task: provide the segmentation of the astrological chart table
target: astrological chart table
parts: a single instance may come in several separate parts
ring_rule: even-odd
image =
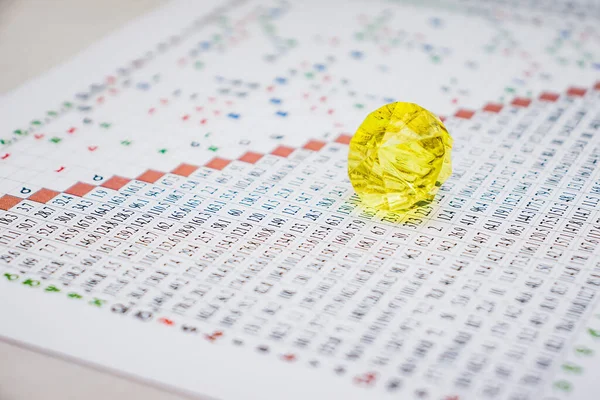
[[[0,99],[0,337],[153,382],[179,392],[223,399],[596,399],[600,341],[600,5],[594,2],[532,1],[355,1],[339,2],[234,1],[229,3],[176,1],[124,27],[59,68]],[[416,102],[441,117],[454,140],[453,173],[431,203],[403,213],[377,211],[362,204],[348,180],[347,153],[352,134],[369,112],[391,101]]]

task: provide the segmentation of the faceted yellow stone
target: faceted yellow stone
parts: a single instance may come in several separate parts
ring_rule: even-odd
[[[407,210],[413,207],[426,204],[432,200],[439,187],[452,174],[451,159],[452,139],[442,122],[432,113],[417,105],[410,103],[396,102],[384,106],[369,114],[350,141],[348,160],[348,170],[351,183],[365,205],[381,210],[398,211]]]

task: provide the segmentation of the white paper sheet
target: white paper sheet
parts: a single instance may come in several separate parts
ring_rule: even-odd
[[[600,346],[600,312],[597,299],[600,282],[600,161],[599,6],[596,2],[360,1],[294,2],[258,1],[176,1],[134,22],[58,68],[0,99],[0,263],[1,337],[157,383],[178,391],[224,399],[267,398],[594,399],[598,388],[595,367]],[[432,204],[404,214],[377,212],[361,205],[346,176],[347,140],[369,112],[391,101],[413,101],[442,116],[454,140],[453,173]]]

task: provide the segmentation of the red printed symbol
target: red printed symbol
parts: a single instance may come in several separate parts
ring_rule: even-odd
[[[212,342],[216,341],[219,337],[223,336],[223,332],[221,331],[216,331],[209,335],[205,335],[205,338],[210,341]]]
[[[587,91],[586,89],[577,87],[570,87],[567,91],[567,95],[581,97],[585,95]]]
[[[6,153],[0,157],[3,161],[4,160],[7,159],[10,155],[10,153]]]
[[[464,109],[460,109],[455,113],[455,117],[458,118],[464,119],[468,119],[472,118],[475,113],[473,112],[475,111]]]
[[[38,140],[43,138],[45,135],[43,134],[36,134],[34,135],[35,139],[39,139]]]
[[[292,362],[296,361],[296,355],[289,353],[287,354],[282,355],[282,359],[285,361]]]
[[[335,141],[335,142],[343,144],[349,144],[352,137],[351,135],[347,134],[341,134]]]
[[[71,127],[71,128],[67,130],[67,133],[72,134],[76,131],[76,128],[75,127]]]
[[[158,319],[158,322],[168,326],[171,326],[175,324],[174,321],[171,320],[167,318],[163,317],[162,317]]]
[[[494,103],[488,103],[483,109],[483,110],[488,112],[497,113],[501,111],[503,107],[502,104]]]
[[[88,150],[92,152],[96,150],[97,150],[98,146],[88,146]]]
[[[514,106],[521,107],[527,107],[530,105],[531,101],[531,100],[527,98],[517,97],[510,103]]]
[[[54,171],[56,172],[62,172],[65,168],[64,166],[60,166],[57,170]]]
[[[368,372],[370,373],[365,373],[361,375],[357,375],[354,379],[354,382],[359,385],[368,386],[372,386],[375,382],[377,378],[377,374],[376,373]]]

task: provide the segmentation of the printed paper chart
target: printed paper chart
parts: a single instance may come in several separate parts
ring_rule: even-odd
[[[220,5],[178,0],[124,28],[58,69],[2,99],[0,145],[0,297],[5,305],[0,336],[163,385],[172,390],[218,398],[256,398],[576,399],[594,398],[594,367],[600,347],[600,312],[596,306],[600,279],[600,158],[599,7],[592,3],[530,1],[507,5],[502,2],[332,2],[238,1]],[[383,213],[363,206],[347,180],[347,146],[355,129],[370,111],[392,101],[415,101],[441,116],[454,139],[453,174],[431,204],[406,213]]]

